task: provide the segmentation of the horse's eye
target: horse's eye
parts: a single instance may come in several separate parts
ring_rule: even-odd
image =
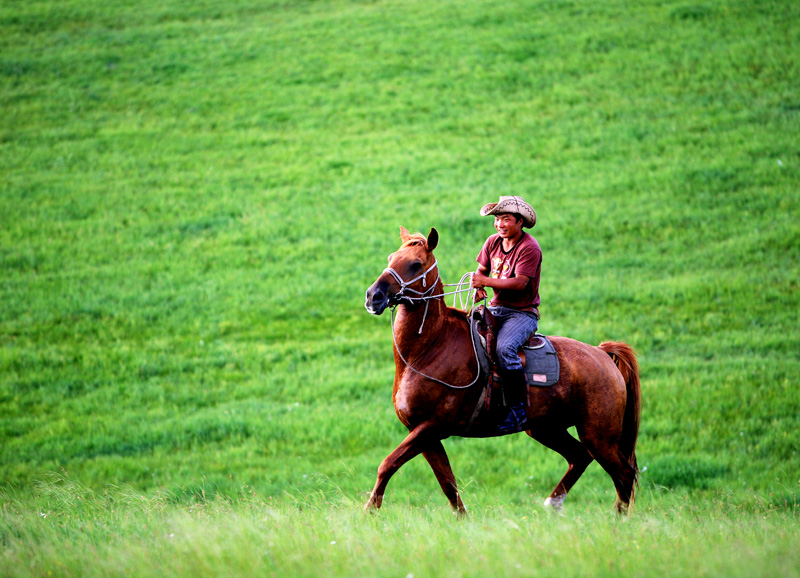
[[[423,266],[421,262],[413,262],[410,267],[413,272],[417,272],[421,270]]]

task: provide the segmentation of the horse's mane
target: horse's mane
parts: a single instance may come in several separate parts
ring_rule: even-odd
[[[445,315],[460,322],[468,322],[468,313],[460,309],[455,308],[447,306],[446,309]]]
[[[400,248],[401,249],[412,246],[420,245],[427,248],[427,238],[423,234],[419,233],[414,233],[407,239],[403,243]]]

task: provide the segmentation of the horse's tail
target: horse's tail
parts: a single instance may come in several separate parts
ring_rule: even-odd
[[[598,346],[609,355],[617,366],[625,381],[627,389],[627,402],[623,422],[623,429],[620,441],[620,449],[630,465],[634,467],[636,485],[638,485],[638,466],[635,452],[641,416],[641,391],[639,375],[639,368],[635,352],[631,346],[621,342],[604,342]]]

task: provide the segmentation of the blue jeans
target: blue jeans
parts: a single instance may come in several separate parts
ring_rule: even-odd
[[[534,314],[504,307],[488,307],[495,318],[498,327],[496,337],[498,361],[501,369],[508,371],[522,369],[522,364],[517,353],[522,346],[538,328],[538,319]]]

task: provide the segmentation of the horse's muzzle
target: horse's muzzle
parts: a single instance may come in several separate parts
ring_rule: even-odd
[[[390,304],[390,296],[388,292],[389,284],[385,281],[378,280],[366,291],[365,309],[375,315],[381,315]]]

